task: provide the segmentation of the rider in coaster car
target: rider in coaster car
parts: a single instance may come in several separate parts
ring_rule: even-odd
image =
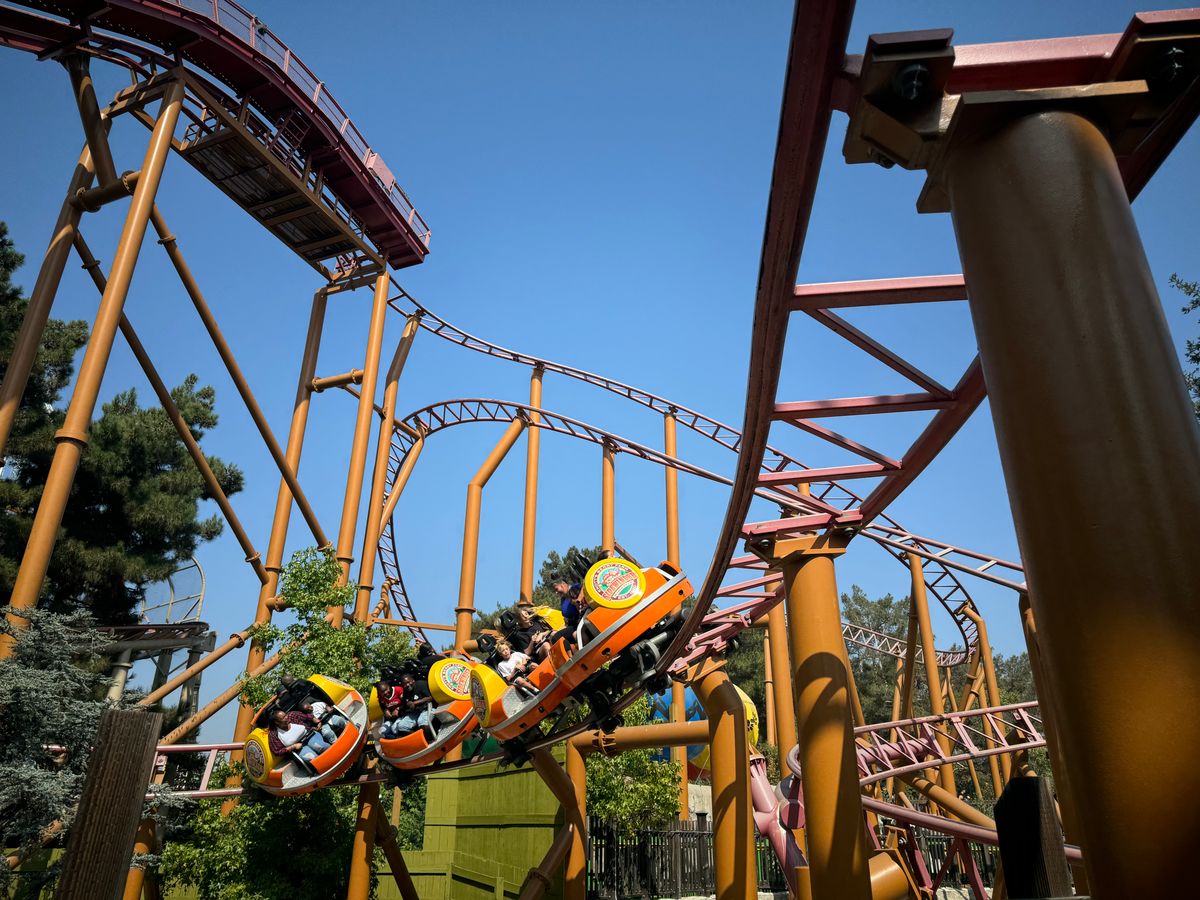
[[[497,646],[497,654],[500,660],[496,667],[499,674],[509,683],[532,694],[536,694],[537,690],[534,686],[525,676],[534,665],[528,656],[524,653],[514,651],[508,642],[502,641]]]
[[[418,653],[415,662],[415,668],[418,675],[422,678],[427,678],[428,672],[435,662],[447,658],[445,654],[440,654],[435,651],[432,645],[427,642],[422,642],[418,648]]]
[[[319,730],[324,740],[331,745],[336,741],[348,723],[348,719],[340,712],[336,706],[332,706],[319,699],[315,701],[304,700],[300,705],[301,710],[311,715],[319,724]]]
[[[401,702],[402,714],[398,728],[402,734],[410,733],[420,728],[426,728],[436,738],[436,727],[431,725],[430,716],[434,701],[429,692],[426,679],[417,680],[411,673],[405,673],[401,679],[404,695]]]
[[[513,612],[505,612],[501,617],[501,622],[507,632],[507,642],[515,652],[524,654],[531,658],[543,659],[548,655],[552,630],[546,621],[535,614],[527,607],[519,607]]]
[[[306,762],[310,762],[330,747],[318,730],[319,722],[307,713],[299,710],[289,712],[277,710],[272,714],[268,735],[269,748],[274,755],[281,756],[294,751]]]
[[[563,628],[551,634],[547,640],[547,647],[552,646],[561,638],[565,639],[569,648],[576,647],[576,631],[583,613],[582,584],[578,583],[568,586],[565,581],[558,581],[551,587],[561,597],[561,610],[565,623]]]
[[[379,728],[380,737],[389,740],[401,737],[404,733],[401,728],[402,712],[404,689],[399,685],[394,685],[386,680],[381,680],[376,685],[378,701],[383,714],[383,718]]]

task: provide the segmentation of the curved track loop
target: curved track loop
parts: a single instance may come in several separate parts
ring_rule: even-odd
[[[600,445],[606,444],[644,460],[666,466],[727,486],[731,480],[649,447],[560,414],[519,403],[485,399],[464,399],[432,404],[409,415],[394,425],[387,486],[388,494],[418,435],[426,438],[439,431],[461,424],[484,422],[507,423],[518,417],[531,426]],[[764,614],[778,601],[771,595],[757,594],[751,603],[734,608],[745,612],[718,611],[705,618],[698,633],[689,636],[685,652],[669,666],[671,672],[680,672],[702,655],[723,649],[728,640]],[[955,666],[966,662],[977,639],[974,625],[961,610],[971,601],[963,586],[942,558],[926,550],[936,563],[927,569],[926,584],[954,618],[967,644],[966,649],[938,651],[938,666]],[[410,622],[418,619],[404,588],[392,520],[387,521],[381,536],[380,556],[391,600]],[[905,651],[905,641],[846,624],[842,631],[849,641],[902,658]],[[717,597],[745,597],[750,589],[779,579],[774,576],[719,588]],[[904,551],[886,547],[907,567]],[[409,628],[418,640],[428,640],[419,627]],[[765,488],[757,488],[756,495],[774,500]],[[892,529],[914,542],[926,540]],[[753,556],[734,561],[750,567]],[[907,546],[899,541],[891,540],[898,548]],[[540,424],[532,424],[536,415]]]
[[[457,400],[431,404],[407,416],[393,427],[386,490],[388,494],[419,433],[426,437],[445,428],[476,422],[508,422],[520,417],[528,425],[598,444],[611,444],[616,450],[724,485],[732,485],[730,479],[567,416],[515,402],[491,400]],[[963,610],[975,607],[954,570],[955,564],[927,548],[951,546],[909,534],[887,517],[888,526],[875,526],[882,531],[878,539],[874,532],[866,532],[907,568],[907,549],[925,556],[925,587],[948,610],[964,641],[964,649],[940,650],[937,655],[938,666],[957,666],[965,663],[978,641],[975,625]],[[404,587],[394,527],[389,519],[379,537],[379,556],[392,603],[411,622],[418,619]],[[746,625],[710,637],[698,634],[699,624],[685,643],[684,657],[694,661],[696,649],[711,643],[716,650]],[[865,640],[854,642],[895,655],[904,655],[904,641],[881,635],[867,637],[864,629],[847,632],[847,637],[862,630]],[[739,557],[730,566],[763,569],[763,563],[755,557]],[[734,595],[752,586],[741,584],[715,590],[718,596]],[[754,487],[755,496],[778,502],[770,488]],[[959,565],[963,569],[996,582],[996,577]],[[851,503],[861,499],[840,485]],[[413,635],[420,641],[428,640],[422,631],[413,628]],[[979,553],[955,550],[979,558],[991,560]],[[540,417],[541,425],[532,426],[534,413]],[[682,665],[671,664],[671,671],[682,671]],[[764,607],[753,619],[767,612]]]

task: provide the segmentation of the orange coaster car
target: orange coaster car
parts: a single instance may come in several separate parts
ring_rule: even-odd
[[[382,716],[376,687],[371,689],[369,710],[377,755],[384,761],[401,770],[414,769],[429,765],[443,758],[475,729],[477,724],[470,696],[470,678],[474,662],[454,658],[440,659],[430,668],[427,679],[430,693],[437,703],[430,716],[434,734],[430,734],[422,727],[400,738],[388,739],[380,737],[378,728]]]
[[[687,577],[666,562],[643,571],[624,559],[602,559],[589,569],[583,584],[589,608],[576,629],[577,650],[570,655],[565,639],[558,639],[547,658],[525,676],[538,690],[532,697],[506,682],[497,672],[484,665],[475,665],[471,677],[471,695],[476,715],[483,728],[502,741],[511,741],[534,732],[539,722],[581,699],[587,702],[606,731],[619,724],[610,716],[613,705],[626,688],[665,687],[651,682],[655,666],[677,632],[682,619],[671,612],[694,591]],[[520,747],[509,747],[510,755],[520,759]]]
[[[307,682],[310,686],[307,691],[294,689],[281,697],[273,698],[256,713],[253,730],[244,744],[244,764],[249,777],[264,789],[279,796],[307,793],[327,785],[345,773],[355,762],[365,744],[368,733],[367,707],[360,693],[349,685],[335,679],[314,674]],[[311,761],[305,762],[294,752],[277,758],[270,750],[268,735],[271,715],[278,709],[289,713],[306,700],[312,702],[323,701],[331,708],[335,708],[348,720],[342,732],[331,746]]]

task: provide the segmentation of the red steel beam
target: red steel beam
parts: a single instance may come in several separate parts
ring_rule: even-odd
[[[955,405],[939,412],[912,445],[903,458],[900,471],[877,486],[860,505],[863,523],[868,523],[876,517],[918,477],[970,417],[986,396],[986,388],[980,361],[978,355],[964,374],[954,390]]]
[[[900,468],[900,463],[883,454],[829,429],[815,423],[802,418],[786,419],[789,424],[862,457],[872,460],[879,464],[894,468]]]
[[[806,312],[838,308],[963,300],[967,298],[963,275],[925,276],[799,285],[794,288],[793,310]]]
[[[810,316],[884,364],[932,394],[943,397],[950,397],[949,389],[876,341],[851,324],[828,310],[819,309],[807,311]]]
[[[762,474],[759,478],[759,486],[767,487],[858,478],[879,477],[899,470],[876,464],[860,465],[814,469],[795,470]]]
[[[953,399],[937,397],[929,393],[916,393],[794,402],[776,404],[774,415],[777,420],[788,421],[798,418],[811,418],[941,409],[954,404]]]

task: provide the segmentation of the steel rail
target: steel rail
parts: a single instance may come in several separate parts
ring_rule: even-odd
[[[1020,703],[870,725],[855,728],[857,758],[862,786],[936,765],[982,759],[1016,750],[1027,750],[1045,746],[1045,736],[1039,729],[1042,720],[1033,712],[1039,707],[1038,700]],[[937,739],[938,735],[947,738],[961,750],[945,754]],[[981,727],[972,727],[966,721],[972,718],[982,719],[990,725],[993,733],[989,736]],[[976,740],[994,742],[994,747],[979,747]],[[1011,721],[1002,716],[1010,714]],[[896,738],[890,737],[894,729]]]

